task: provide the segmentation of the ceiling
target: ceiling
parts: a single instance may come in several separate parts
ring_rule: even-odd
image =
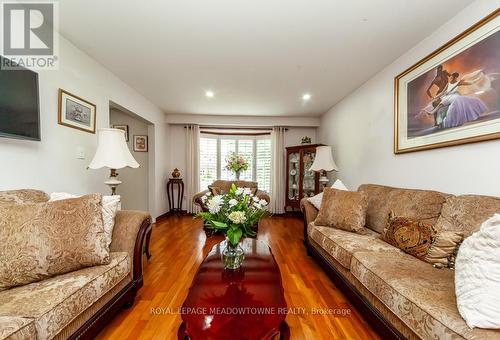
[[[167,113],[282,116],[319,116],[386,65],[390,63],[452,17],[472,0],[204,0],[150,0],[146,1],[120,0],[73,0],[60,2],[60,28],[63,35]],[[303,93],[309,93],[313,96],[306,103],[302,100]],[[211,99],[204,96],[208,89],[216,95]]]

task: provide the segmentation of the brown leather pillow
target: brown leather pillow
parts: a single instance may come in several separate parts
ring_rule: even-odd
[[[439,268],[446,267],[453,269],[455,264],[455,259],[459,248],[464,238],[464,234],[462,232],[446,231],[439,231],[435,237],[431,246],[426,256],[425,257],[425,261],[431,263],[435,267]]]
[[[321,226],[327,226],[361,234],[366,234],[365,224],[367,205],[367,196],[362,192],[357,192],[340,190],[332,188],[325,188],[324,191],[320,210],[314,224]]]
[[[221,195],[222,193],[222,189],[216,186],[208,186],[209,191],[210,191],[213,196]]]
[[[463,238],[463,234],[459,232],[452,232],[446,231],[438,232],[431,224],[414,219],[398,216],[396,216],[391,212],[387,226],[381,235],[381,239],[411,255],[421,260],[432,264],[436,267],[447,267],[452,268],[454,264],[454,257]]]
[[[77,198],[44,203],[0,205],[0,237],[1,241],[0,260],[0,290],[42,280],[52,276],[76,270],[85,267],[109,263],[109,248],[105,238],[100,194],[93,194]]]

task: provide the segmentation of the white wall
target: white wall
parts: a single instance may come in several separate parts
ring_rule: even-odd
[[[317,142],[317,128],[305,127],[289,127],[285,134],[285,147],[300,145],[302,137],[306,136],[311,137],[311,143],[313,144]]]
[[[164,114],[161,110],[131,88],[110,72],[62,37],[60,41],[60,67],[58,71],[39,71],[41,127],[42,142],[37,142],[0,138],[0,190],[23,188],[37,188],[48,192],[61,191],[76,193],[98,192],[107,193],[110,191],[103,183],[108,174],[107,170],[86,170],[97,146],[97,135],[58,125],[57,121],[58,89],[62,88],[97,105],[97,128],[109,126],[109,102],[112,101],[143,117],[154,124],[152,141],[153,149],[157,149],[152,160],[153,168],[150,172],[155,179],[154,192],[151,196],[154,200],[153,208],[150,212],[155,217],[165,212],[167,206],[162,183],[166,177],[168,156],[165,150],[168,130]],[[84,148],[85,160],[77,159],[77,148]]]
[[[133,135],[148,135],[148,124],[137,118],[113,108],[110,111],[110,125],[128,125],[129,131],[129,140],[127,143],[128,148],[135,159],[140,165],[138,169],[128,168],[118,170],[120,179],[123,183],[117,188],[117,193],[121,195],[122,209],[139,210],[147,211],[149,208],[148,204],[149,196],[148,192],[149,190],[149,152],[135,152],[133,146]]]
[[[335,160],[341,171],[337,175],[352,189],[363,183],[376,183],[395,186],[432,189],[456,194],[467,193],[475,193],[500,196],[500,140],[458,146],[397,155],[393,154],[393,87],[394,77],[496,9],[498,1],[479,0],[473,3],[412,49],[384,69],[328,111],[322,118],[318,134],[320,142],[333,146]]]
[[[185,176],[186,163],[185,132],[183,125],[170,125],[169,142],[168,141],[169,148],[170,160],[169,162],[171,169],[169,169],[169,173],[176,167],[181,171],[183,179]],[[299,145],[302,137],[307,136],[312,137],[312,143],[316,142],[316,127],[288,127],[288,130],[285,135],[285,146],[290,146]],[[184,194],[183,209],[186,209],[187,205],[186,202],[187,196]],[[258,121],[258,117],[255,121],[250,121],[249,124],[255,126],[254,124]],[[185,194],[187,191],[187,186],[185,189]],[[205,190],[207,188],[201,188],[201,190]]]
[[[229,126],[251,126],[253,127],[266,126],[309,127],[319,127],[321,118],[316,116],[304,117],[267,116],[258,116],[226,115],[198,115],[194,114],[190,115],[182,114],[169,114],[165,117],[168,124],[193,124],[206,125]]]

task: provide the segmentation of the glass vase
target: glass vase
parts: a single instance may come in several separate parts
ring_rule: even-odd
[[[227,239],[226,246],[222,252],[222,259],[224,266],[224,268],[229,269],[235,269],[240,268],[242,264],[244,259],[244,252],[239,243],[234,247]]]

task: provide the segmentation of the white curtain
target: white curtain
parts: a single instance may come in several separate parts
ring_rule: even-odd
[[[185,125],[186,137],[186,182],[187,204],[187,211],[190,213],[195,213],[199,210],[197,206],[193,204],[193,196],[199,192],[199,175],[200,171],[199,166],[199,146],[200,130],[198,125]]]
[[[284,213],[286,188],[285,181],[285,140],[284,140],[286,128],[282,127],[273,127],[273,130],[271,134],[272,144],[272,161],[271,184],[271,213]]]

